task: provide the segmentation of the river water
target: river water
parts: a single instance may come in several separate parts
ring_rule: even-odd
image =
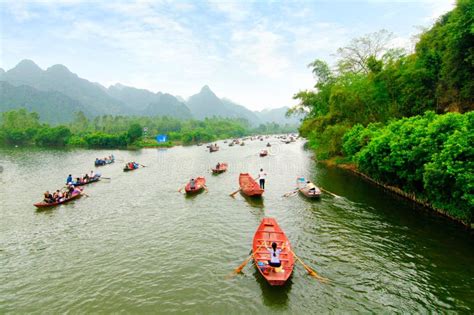
[[[437,312],[452,311],[472,313],[474,308],[474,236],[456,224],[422,210],[345,171],[317,166],[301,142],[281,145],[274,139],[269,157],[261,158],[257,155],[266,142],[248,141],[246,146],[229,147],[221,142],[221,150],[211,154],[203,146],[177,147],[166,150],[150,149],[133,151],[0,149],[0,253],[0,312],[31,313],[86,313],[135,312],[220,314],[227,313],[291,313],[295,314],[329,312]],[[298,264],[285,287],[270,287],[250,263],[242,274],[230,279],[225,277],[248,256],[253,235],[261,219],[266,216],[275,217],[288,236],[297,254],[330,282],[325,284],[310,277]],[[85,191],[89,196],[51,210],[37,211],[32,204],[40,200],[44,191],[61,187],[68,174],[78,175],[96,169],[110,179],[86,186]],[[266,191],[261,201],[249,200],[238,194],[233,199],[228,195],[237,189],[239,172],[257,173],[261,166],[268,174]],[[281,196],[294,188],[296,176],[305,176],[341,197],[325,195],[318,201],[310,201],[298,195],[286,198]],[[177,191],[188,179],[200,175],[206,176],[209,191],[188,199]],[[93,160],[111,153],[123,161],[134,160],[147,166],[132,172],[122,173],[122,162],[95,169]],[[218,161],[229,162],[229,172],[213,177],[208,169]]]

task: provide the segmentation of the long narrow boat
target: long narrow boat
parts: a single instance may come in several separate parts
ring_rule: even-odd
[[[252,248],[254,263],[257,269],[270,285],[275,286],[279,286],[284,285],[291,275],[294,267],[294,257],[292,253],[290,243],[287,237],[274,218],[263,218],[254,235]],[[269,266],[268,262],[270,259],[270,251],[266,248],[270,248],[274,241],[277,245],[277,249],[282,249],[279,256],[281,263],[281,267],[275,268]]]
[[[195,183],[194,188],[191,188],[191,184],[189,181],[188,183],[185,187],[185,193],[189,195],[198,193],[203,191],[206,181],[204,177],[198,177],[195,179]]]
[[[264,190],[260,188],[259,184],[247,173],[241,173],[239,176],[239,184],[241,192],[245,195],[252,197],[257,197],[261,196],[264,192]]]
[[[92,179],[86,182],[78,183],[74,183],[75,186],[83,186],[96,182],[100,181],[100,176],[97,176]]]
[[[78,187],[77,190],[80,192],[78,192],[75,194],[74,194],[69,198],[61,202],[57,202],[49,203],[42,201],[44,202],[35,203],[34,206],[38,208],[47,208],[57,206],[68,202],[81,197],[82,195],[83,188]]]
[[[94,163],[95,166],[97,167],[106,165],[111,164],[115,162],[115,161],[114,157],[113,159],[101,160],[96,160]]]
[[[228,165],[227,163],[220,163],[219,168],[217,168],[217,166],[214,168],[212,168],[212,172],[215,174],[219,174],[224,172],[227,171]]]
[[[308,198],[313,199],[317,199],[321,197],[321,190],[315,185],[311,182],[304,179],[304,177],[299,177],[297,180],[297,184],[298,190],[301,194]]]

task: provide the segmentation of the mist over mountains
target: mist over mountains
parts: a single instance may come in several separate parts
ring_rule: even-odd
[[[288,107],[259,111],[252,111],[225,98],[220,98],[206,85],[196,94],[185,100],[181,97],[162,92],[154,93],[148,90],[131,87],[120,84],[116,84],[107,88],[97,83],[91,82],[78,76],[63,65],[54,65],[44,70],[30,60],[23,60],[15,67],[7,71],[0,68],[0,112],[14,109],[23,108],[38,112],[43,121],[51,123],[63,123],[71,121],[75,112],[81,111],[90,117],[101,115],[129,115],[152,116],[167,116],[182,119],[202,119],[215,116],[246,119],[250,124],[254,126],[264,123],[295,124],[299,122],[298,118],[290,118],[284,117]]]

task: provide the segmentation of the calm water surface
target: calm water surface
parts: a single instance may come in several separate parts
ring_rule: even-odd
[[[257,154],[266,142],[249,141],[245,147],[229,147],[221,142],[221,151],[210,154],[202,147],[178,147],[166,150],[148,149],[137,151],[96,151],[90,150],[50,151],[27,149],[0,149],[0,164],[3,168],[0,178],[0,313],[124,312],[193,313],[262,313],[377,312],[434,312],[453,311],[471,314],[474,310],[474,237],[467,231],[444,219],[416,209],[409,203],[389,194],[346,172],[315,165],[309,152],[304,151],[302,142],[280,145],[275,142],[270,156],[261,159]],[[299,264],[286,287],[270,287],[250,264],[243,274],[228,281],[225,276],[247,257],[255,230],[263,216],[275,217],[288,236],[297,254],[331,282],[323,284],[308,276]],[[37,211],[31,204],[40,200],[44,190],[60,188],[68,174],[76,175],[91,171],[94,159],[112,153],[123,161],[134,160],[147,166],[134,172],[122,173],[122,162],[95,169],[112,179],[86,186],[87,197],[51,210]],[[268,172],[267,189],[261,202],[249,200],[240,195],[230,199],[229,194],[237,189],[239,172],[257,173],[261,166]],[[288,198],[280,197],[295,187],[295,178],[304,175],[342,197],[325,196],[319,201],[309,201],[298,195]],[[176,191],[190,178],[205,175],[209,192],[189,199]],[[219,161],[229,162],[229,172],[217,176],[210,175],[209,167]]]

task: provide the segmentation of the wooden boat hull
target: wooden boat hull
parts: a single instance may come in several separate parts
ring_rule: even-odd
[[[96,167],[103,166],[114,163],[116,161],[114,160],[106,160],[108,161],[101,160],[101,162],[99,163],[94,162],[96,163],[94,163]]]
[[[83,186],[96,182],[100,181],[100,177],[97,177],[85,183],[76,183],[73,185],[78,186]]]
[[[193,190],[191,187],[190,181],[185,187],[185,190],[186,194],[190,195],[199,193],[203,191],[206,181],[204,177],[197,177],[195,180],[195,186]]]
[[[69,202],[75,199],[77,199],[81,197],[83,195],[81,194],[83,190],[82,188],[76,188],[81,191],[78,193],[69,198],[68,199],[61,202],[47,203],[43,202],[35,203],[34,206],[38,208],[48,208],[58,206]]]
[[[294,257],[291,251],[291,246],[287,237],[274,218],[263,218],[254,235],[252,248],[254,263],[257,269],[270,285],[275,286],[280,286],[285,284],[292,274],[294,267]],[[281,267],[277,268],[270,268],[267,264],[270,259],[270,253],[266,247],[270,248],[273,242],[277,243],[277,248],[281,249],[284,243],[285,247],[280,254]],[[265,241],[268,246],[265,246]]]
[[[264,150],[265,151],[262,151],[259,153],[260,157],[264,157],[268,155],[268,151]]]
[[[215,174],[219,174],[227,171],[228,165],[227,163],[221,163],[219,169],[215,168],[212,169],[212,173]]]
[[[127,168],[124,168],[123,171],[125,172],[132,171],[138,169],[138,168],[131,169]]]
[[[251,197],[261,197],[264,192],[264,190],[260,188],[259,184],[247,173],[241,173],[239,177],[239,184],[241,192],[245,195]]]
[[[320,189],[312,183],[315,187],[315,189],[311,190],[307,187],[307,183],[303,176],[297,179],[297,183],[298,191],[304,196],[311,199],[316,199],[320,198],[322,193]]]

